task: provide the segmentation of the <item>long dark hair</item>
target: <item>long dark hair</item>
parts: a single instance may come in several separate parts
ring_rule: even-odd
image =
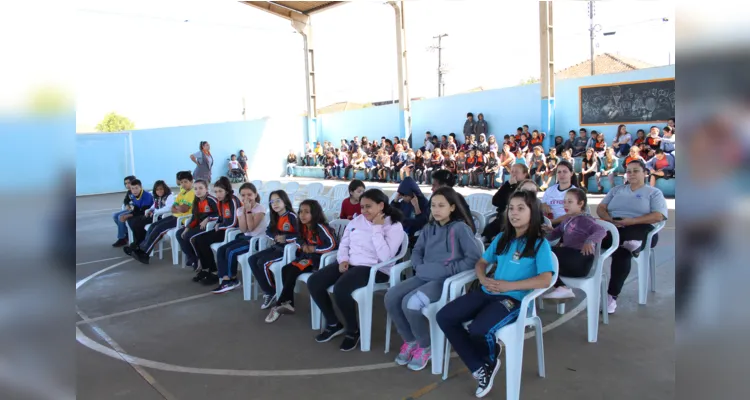
[[[455,206],[454,210],[450,215],[450,221],[459,221],[463,222],[471,228],[472,232],[476,233],[476,228],[469,210],[464,209],[462,203],[459,199],[460,194],[455,191],[452,187],[444,186],[439,188],[432,194],[431,199],[433,199],[437,194],[443,196],[450,205]],[[434,221],[434,218],[430,214],[430,219]]]
[[[214,187],[218,187],[223,189],[226,193],[225,198],[221,201],[228,204],[233,197],[234,193],[230,180],[226,176],[222,176],[214,183]]]
[[[292,204],[287,194],[284,190],[274,190],[269,195],[269,207],[272,196],[277,195],[281,199],[285,206],[286,211],[293,213],[293,209]],[[270,221],[269,225],[274,233],[274,235],[278,233],[277,227],[280,216],[271,208],[270,217]],[[297,227],[294,228],[297,230]]]
[[[209,142],[205,141],[201,141],[199,145],[199,151],[203,151],[203,146],[207,143]]]
[[[305,206],[309,207],[311,216],[310,227],[300,222],[300,231],[308,230],[312,231],[313,237],[316,241],[319,236],[318,225],[323,225],[330,229],[330,227],[327,222],[327,219],[321,205],[316,200],[306,199],[300,203],[298,211],[298,216],[301,212],[302,206]],[[304,238],[303,234],[302,238]]]
[[[560,168],[561,167],[565,167],[571,171],[571,186],[579,187],[577,176],[575,172],[575,170],[573,166],[569,161],[565,160],[560,160],[557,165],[556,170]]]
[[[369,189],[363,193],[360,199],[366,198],[376,203],[383,203],[384,205],[383,212],[385,216],[391,217],[391,223],[402,222],[404,219],[404,217],[400,210],[396,208],[391,206],[388,198],[381,190],[377,189]]]
[[[511,223],[509,219],[509,212],[505,212],[503,228],[496,249],[496,255],[505,254],[510,250],[510,246],[513,241],[519,239],[523,241],[518,244],[523,246],[520,257],[534,257],[538,250],[539,246],[544,238],[544,234],[542,230],[542,226],[544,222],[536,194],[529,191],[516,191],[509,196],[508,206],[513,198],[518,198],[522,199],[530,211],[530,219],[528,229],[522,238],[516,238],[516,230]]]
[[[160,186],[164,189],[164,193],[162,197],[164,199],[165,199],[171,195],[171,190],[169,186],[162,180],[157,180],[154,184],[152,191],[153,198],[157,198],[156,191]]]

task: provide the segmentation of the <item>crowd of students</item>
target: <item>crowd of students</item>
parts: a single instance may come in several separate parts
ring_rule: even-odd
[[[546,155],[543,144],[546,134],[537,130],[529,131],[528,125],[517,128],[516,134],[504,135],[502,142],[487,133],[487,123],[479,113],[479,121],[473,121],[473,114],[469,112],[464,128],[463,144],[453,133],[439,137],[427,131],[423,147],[412,149],[406,139],[381,137],[379,142],[355,136],[350,142],[342,138],[339,148],[327,141],[306,144],[299,165],[323,167],[325,179],[349,180],[361,173],[364,181],[400,183],[406,177],[412,177],[420,184],[430,184],[432,172],[446,170],[453,174],[458,186],[480,187],[494,189],[510,175],[513,165],[522,164],[528,167],[531,177],[544,192],[553,182],[557,165],[562,161],[567,161],[575,167],[576,157],[581,157],[581,171],[576,173],[584,191],[588,191],[588,179],[595,176],[598,194],[604,191],[601,180],[607,179],[613,188],[615,176],[620,175],[620,157],[627,157],[625,164],[634,159],[641,159],[646,162],[650,185],[655,187],[657,179],[674,179],[675,165],[675,131],[674,118],[661,130],[656,126],[651,127],[648,137],[641,128],[634,139],[624,125],[620,125],[611,144],[607,144],[604,133],[582,128],[577,132],[571,129],[568,141],[558,135]],[[287,176],[292,176],[299,159],[291,150],[287,159]]]
[[[350,220],[340,238],[330,226],[319,202],[306,198],[295,211],[290,198],[282,189],[271,192],[267,204],[259,204],[257,188],[249,182],[241,185],[238,198],[226,176],[214,183],[212,194],[205,179],[194,180],[190,170],[177,173],[178,193],[173,195],[164,181],[156,181],[150,194],[134,176],[125,177],[125,209],[113,215],[118,227],[118,239],[113,246],[124,246],[124,252],[146,265],[154,245],[173,227],[188,265],[195,269],[194,281],[217,286],[211,292],[224,294],[242,285],[237,275],[237,257],[250,251],[250,238],[266,235],[273,244],[249,257],[250,268],[263,293],[262,309],[270,309],[265,321],[272,324],[283,315],[294,313],[294,286],[301,273],[313,272],[307,283],[313,302],[319,307],[327,323],[314,340],[322,343],[343,335],[341,351],[354,350],[361,339],[352,292],[368,283],[371,267],[377,265],[376,282],[386,282],[403,242],[407,236],[416,275],[387,290],[384,302],[404,342],[394,362],[415,371],[425,368],[432,356],[428,324],[420,311],[440,297],[445,279],[463,271],[475,269],[480,286],[446,305],[437,313],[437,322],[477,382],[476,397],[487,395],[498,370],[501,347],[496,345],[495,332],[517,318],[523,297],[533,289],[550,287],[553,276],[552,253],[558,258],[560,277],[585,277],[591,272],[596,245],[612,239],[588,212],[587,195],[578,185],[572,164],[562,159],[553,170],[557,181],[538,199],[538,187],[527,164],[512,164],[509,178],[492,198],[499,217],[482,232],[477,232],[464,197],[453,189],[457,178],[451,170],[431,170],[432,195],[426,199],[413,177],[403,176],[393,202],[379,189],[367,189],[364,182],[354,179],[349,186],[349,197],[342,201],[339,218]],[[640,158],[626,162],[627,182],[612,189],[597,208],[598,217],[615,225],[620,233],[620,244],[613,256],[607,300],[607,313],[615,313],[617,298],[630,271],[630,260],[641,251],[654,224],[667,218],[667,206],[661,191],[646,184],[646,163]],[[282,267],[281,282],[276,282],[269,266],[282,260],[286,244],[296,244],[295,259]],[[544,298],[563,299],[575,296],[560,280]],[[226,229],[238,228],[241,234],[218,249],[215,259],[210,244],[224,242]],[[321,268],[321,256],[338,249],[335,263]],[[122,224],[129,224],[135,242],[127,243]],[[477,235],[489,244],[484,253],[476,239]],[[187,224],[177,225],[180,216],[192,216]],[[558,245],[551,246],[549,240],[562,239]],[[545,225],[544,217],[551,219],[552,226]],[[467,331],[463,323],[472,321]],[[278,296],[276,286],[283,285]],[[340,313],[334,312],[334,301]]]

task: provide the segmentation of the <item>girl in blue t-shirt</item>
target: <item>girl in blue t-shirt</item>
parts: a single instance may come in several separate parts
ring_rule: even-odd
[[[456,351],[478,382],[476,397],[483,397],[491,390],[494,377],[499,369],[498,357],[502,347],[496,347],[495,333],[504,326],[515,321],[519,314],[522,299],[530,290],[548,287],[554,274],[551,248],[542,231],[543,220],[536,194],[528,191],[516,191],[510,196],[503,231],[496,237],[474,267],[482,289],[473,291],[448,304],[437,313],[437,322]],[[498,264],[489,277],[485,271],[490,264]],[[467,321],[472,321],[467,331],[462,325]]]

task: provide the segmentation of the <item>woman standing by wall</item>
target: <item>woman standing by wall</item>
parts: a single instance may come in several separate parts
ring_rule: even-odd
[[[195,180],[204,180],[209,184],[211,181],[211,171],[214,161],[214,160],[210,152],[210,144],[206,141],[201,141],[199,147],[199,151],[191,155],[190,158],[196,165],[193,175]]]

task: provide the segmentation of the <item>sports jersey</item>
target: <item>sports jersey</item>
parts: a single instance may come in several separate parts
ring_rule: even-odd
[[[195,194],[193,189],[186,191],[181,188],[179,193],[176,197],[173,206],[178,206],[185,205],[189,207],[188,210],[182,213],[173,213],[173,216],[178,217],[192,215],[192,210],[193,204],[195,200]]]
[[[206,219],[213,221],[218,219],[218,207],[216,198],[212,195],[208,195],[203,199],[198,199],[193,206],[192,218],[188,228],[193,228],[198,227],[201,222]]]
[[[559,184],[555,184],[547,189],[544,193],[542,200],[542,202],[546,204],[551,208],[553,217],[551,219],[558,218],[566,214],[564,210],[564,198],[567,191],[571,188],[576,186],[571,185],[567,190],[561,191],[559,188]]]
[[[283,215],[279,216],[276,225],[269,224],[266,230],[266,234],[271,240],[275,240],[275,236],[280,235],[285,236],[286,243],[294,243],[298,233],[298,219],[296,213],[287,210]]]
[[[326,224],[319,224],[313,229],[308,229],[306,225],[301,225],[300,234],[296,239],[296,243],[298,247],[297,259],[291,263],[302,271],[311,265],[318,264],[321,255],[327,253],[336,249],[338,245],[335,232]],[[305,253],[300,249],[304,245],[310,245],[315,246],[315,253]]]
[[[236,196],[232,195],[232,198],[227,202],[222,201],[218,203],[219,230],[223,230],[237,227],[238,225],[237,211],[240,207],[241,204],[239,199]]]
[[[497,254],[497,249],[498,243],[503,234],[499,233],[481,257],[490,264],[494,263],[497,265],[493,276],[494,280],[500,280],[512,282],[520,281],[532,278],[546,272],[553,272],[552,252],[549,242],[545,239],[538,239],[534,246],[538,249],[534,257],[521,257],[527,244],[524,238],[520,238],[512,240],[507,252],[501,254]],[[501,293],[490,292],[486,288],[482,287],[482,289],[485,293],[493,295],[506,295],[521,301],[530,290],[520,290]]]

